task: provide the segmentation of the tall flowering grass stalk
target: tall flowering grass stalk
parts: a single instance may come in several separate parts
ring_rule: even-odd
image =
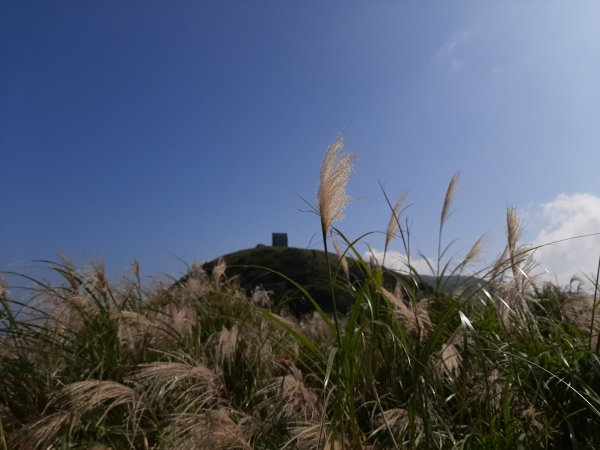
[[[322,163],[320,173],[320,180],[317,199],[318,212],[320,217],[322,236],[328,270],[332,281],[332,275],[327,240],[327,235],[331,228],[334,221],[341,220],[344,216],[344,209],[350,200],[350,196],[346,194],[346,188],[352,173],[354,156],[349,153],[342,153],[344,148],[343,135],[340,134],[328,148]],[[334,310],[334,320],[338,342],[340,344],[340,328],[339,330],[337,303],[335,297],[333,282],[331,288],[332,305]]]
[[[334,221],[343,219],[344,215],[344,209],[351,199],[346,193],[346,187],[351,176],[354,156],[349,153],[341,153],[344,148],[343,136],[339,135],[333,143],[329,146],[321,166],[320,177],[320,181],[317,200],[318,210],[320,216],[322,232],[324,240]]]

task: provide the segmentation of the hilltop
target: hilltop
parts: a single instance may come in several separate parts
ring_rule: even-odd
[[[324,251],[320,250],[284,247],[258,246],[227,254],[204,264],[203,268],[210,274],[221,258],[226,264],[226,277],[235,279],[248,295],[257,287],[270,291],[277,307],[288,307],[295,315],[301,315],[314,310],[310,303],[294,284],[302,285],[326,312],[332,310],[329,282],[329,275]],[[333,273],[338,272],[338,281],[335,292],[340,312],[345,313],[354,300],[350,287],[360,285],[364,280],[364,274],[356,260],[352,258],[347,258],[350,278],[349,280],[341,267],[338,267],[339,257],[335,254],[329,253]],[[404,274],[388,269],[383,269],[383,286],[392,291],[399,280],[406,286],[413,286],[424,293],[432,292],[436,284],[436,278],[430,275],[419,275],[416,280]],[[458,285],[469,282],[469,277],[458,276],[443,281],[444,291],[448,292]],[[186,276],[179,281],[185,282]]]

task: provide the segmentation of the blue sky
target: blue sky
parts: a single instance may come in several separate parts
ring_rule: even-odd
[[[2,160],[0,242],[0,270],[22,270],[33,259],[54,259],[61,249],[82,265],[102,255],[111,274],[124,272],[133,258],[139,259],[144,274],[179,273],[194,259],[204,261],[232,251],[270,242],[271,231],[288,232],[291,246],[318,247],[319,222],[300,197],[315,203],[320,163],[327,147],[343,129],[348,150],[356,154],[355,174],[347,188],[353,200],[339,226],[349,237],[384,230],[390,214],[378,185],[379,180],[393,199],[407,190],[414,245],[427,257],[435,253],[439,215],[448,180],[457,169],[462,173],[446,235],[458,257],[483,233],[489,233],[483,264],[503,247],[505,206],[516,205],[524,218],[526,240],[533,243],[600,231],[600,188],[597,181],[600,164],[600,6],[597,2],[511,1],[506,2],[210,1],[105,1],[101,2],[0,0],[0,152]],[[592,272],[600,250],[599,239],[583,239],[539,253],[540,263],[563,281],[574,271]],[[382,236],[375,233],[366,239],[375,250],[383,248]]]

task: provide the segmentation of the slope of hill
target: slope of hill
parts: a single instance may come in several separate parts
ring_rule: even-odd
[[[324,251],[320,250],[261,246],[228,254],[222,257],[227,266],[226,275],[237,279],[241,287],[249,293],[258,285],[273,293],[272,297],[278,302],[279,307],[285,305],[295,314],[299,315],[312,311],[313,307],[296,286],[285,278],[286,277],[305,288],[322,308],[328,311],[332,311],[328,270]],[[364,276],[355,260],[348,258],[350,277],[349,281],[341,268],[339,268],[338,278],[341,282],[336,284],[335,293],[339,310],[343,313],[347,310],[352,301],[350,286],[360,284]],[[386,269],[384,273],[384,286],[392,291],[398,279],[409,283],[408,277]],[[204,263],[204,269],[210,274],[219,260]],[[339,256],[330,253],[330,262],[335,273]],[[423,290],[429,290],[428,286],[419,286]]]

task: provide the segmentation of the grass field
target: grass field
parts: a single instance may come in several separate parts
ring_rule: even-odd
[[[268,260],[251,268],[240,259],[228,270],[225,261],[206,267],[193,263],[184,279],[143,285],[137,263],[118,284],[107,280],[102,262],[80,269],[66,259],[46,265],[65,280],[56,285],[8,273],[0,291],[0,449],[544,449],[599,449],[600,445],[600,367],[596,292],[572,292],[531,278],[531,251],[519,242],[520,224],[514,208],[507,209],[507,247],[496,263],[465,283],[444,284],[472,264],[481,248],[478,240],[460,263],[449,266],[442,236],[459,176],[452,177],[440,216],[438,259],[426,284],[407,261],[405,275],[394,277],[379,265],[364,259],[353,243],[334,227],[348,200],[345,191],[352,163],[340,138],[330,147],[322,166],[317,209],[325,250],[314,254],[319,276],[304,271],[297,257],[280,266]],[[402,201],[390,206],[391,216],[386,235],[386,250],[394,243],[410,256],[410,231],[401,227]],[[16,284],[31,287],[25,303],[10,295]],[[328,252],[335,237],[340,256]],[[250,289],[249,278],[264,286]]]

